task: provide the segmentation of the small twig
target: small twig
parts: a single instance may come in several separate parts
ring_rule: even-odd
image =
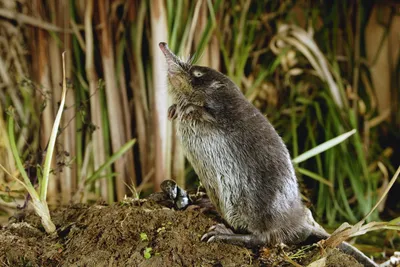
[[[283,251],[283,253],[285,261],[291,264],[296,267],[303,267],[303,266],[297,263],[293,260]]]
[[[358,95],[358,91],[360,72],[360,61],[359,63],[360,55],[360,36],[361,24],[360,5],[359,1],[356,1],[356,25],[355,29],[354,46],[354,64],[355,64],[353,72],[353,82],[352,84],[353,88],[353,92],[357,97]],[[354,99],[353,104],[353,105],[354,114],[357,114],[358,107],[358,103],[357,99]]]
[[[77,39],[81,49],[82,49],[85,54],[86,52],[86,45],[84,40],[81,34],[77,24],[76,24],[74,20],[71,20],[70,22],[72,27],[73,33],[74,31],[75,36]]]
[[[14,20],[20,23],[26,24],[40,28],[51,31],[72,33],[74,32],[70,29],[65,29],[58,27],[53,24],[44,21],[27,15],[11,11],[6,9],[0,8],[0,17],[6,18],[9,19]]]
[[[143,179],[141,183],[136,189],[137,192],[141,192],[144,188],[147,183],[150,179],[151,178],[152,178],[155,172],[154,168],[152,168],[146,175],[144,179]]]
[[[203,2],[204,1],[198,1],[196,4],[192,21],[191,27],[189,33],[189,35],[186,46],[185,55],[189,55],[190,51],[190,48],[192,44],[193,40],[194,33],[197,25],[198,24],[198,20],[200,8]]]
[[[371,128],[375,127],[381,123],[388,118],[391,114],[391,108],[386,108],[381,114],[375,117],[367,122],[369,127]]]

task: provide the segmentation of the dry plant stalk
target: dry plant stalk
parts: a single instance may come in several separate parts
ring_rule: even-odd
[[[340,108],[344,106],[342,97],[338,87],[332,76],[332,75],[329,69],[328,61],[318,47],[313,38],[313,33],[310,28],[309,32],[307,32],[303,29],[297,26],[293,25],[281,25],[278,33],[271,41],[270,47],[273,52],[277,55],[281,52],[283,48],[289,45],[294,47],[305,56],[310,63],[316,71],[319,78],[327,83],[330,89],[330,91],[335,102]]]
[[[101,96],[98,90],[98,78],[95,70],[94,59],[94,38],[92,21],[93,19],[93,0],[87,0],[84,18],[86,49],[85,68],[89,86],[90,98],[91,121],[100,128],[93,132],[92,136],[93,166],[96,171],[105,161],[106,155],[102,123],[101,110]],[[104,199],[108,199],[107,182],[104,178],[100,181],[101,195]],[[104,175],[105,171],[101,174]]]
[[[75,119],[75,110],[72,108],[75,103],[75,96],[72,90],[66,95],[66,100],[65,104],[66,108],[63,113],[63,126],[57,141],[63,146],[57,146],[57,155],[64,155],[65,151],[69,152],[69,157],[63,158],[59,160],[58,164],[62,164],[66,163],[67,159],[75,157],[76,128]],[[55,89],[59,87],[60,80],[62,82],[62,64],[58,59],[61,52],[61,46],[59,43],[59,39],[63,40],[62,47],[65,51],[68,51],[70,47],[71,35],[66,33],[52,33],[48,46],[50,63],[52,87],[52,96],[53,107],[57,107],[59,99],[61,98],[61,92]],[[76,165],[71,163],[71,165],[63,168],[62,171],[56,172],[59,179],[60,192],[62,196],[61,200],[64,205],[71,201],[71,197],[77,186]],[[52,14],[63,14],[62,16],[52,15],[51,18],[53,24],[61,28],[66,30],[71,20],[70,15],[63,11],[69,8],[69,2],[66,0],[51,0],[49,4]],[[66,73],[67,77],[71,77],[71,64],[66,64]],[[68,57],[66,62],[72,62],[71,53],[68,53],[64,56]]]
[[[131,45],[133,46],[132,53],[128,58],[130,73],[132,80],[129,84],[132,90],[136,129],[139,147],[139,157],[142,177],[147,177],[151,170],[154,171],[151,160],[152,158],[151,148],[152,131],[150,123],[151,120],[146,89],[146,79],[143,66],[142,51],[142,46],[144,25],[147,5],[145,1],[141,1],[139,5],[134,5],[128,12],[128,20],[132,28]]]
[[[165,73],[164,57],[159,48],[158,44],[163,41],[168,40],[167,30],[167,23],[166,10],[164,1],[160,1],[152,0],[150,4],[152,37],[151,44],[153,75],[153,83],[154,93],[152,102],[153,108],[153,116],[154,150],[154,158],[155,162],[154,166],[155,170],[154,185],[154,190],[159,191],[161,182],[165,179],[168,172],[168,166],[167,155],[171,134],[170,123],[168,127],[167,120],[166,121],[168,108],[172,101],[171,101],[166,89],[167,79]]]
[[[391,74],[396,72],[396,67],[397,61],[400,55],[400,49],[398,35],[398,30],[400,26],[400,17],[389,14],[394,11],[390,6],[380,5],[376,5],[373,9],[365,31],[366,42],[365,43],[368,62],[370,65],[370,72],[374,90],[374,96],[377,101],[377,107],[380,114],[389,113],[395,106],[398,97],[393,97],[393,93],[396,93],[391,76]],[[387,33],[386,25],[391,25],[390,29]],[[382,40],[382,43],[376,40]]]
[[[113,55],[114,47],[111,26],[107,15],[109,12],[109,1],[98,1],[99,19],[102,25],[101,42],[102,59],[104,74],[106,97],[107,95],[107,108],[111,134],[111,140],[113,152],[117,152],[128,140],[126,136],[126,130],[124,126],[125,121],[124,117],[129,115],[123,113],[123,106],[127,106],[123,103],[128,99],[123,99],[120,91],[117,85],[117,80],[115,72],[116,68],[114,54]],[[115,169],[118,174],[115,181],[116,185],[117,198],[122,199],[127,192],[125,185],[125,179],[129,177],[134,181],[136,180],[135,173],[133,172],[129,172],[127,167],[128,165],[133,166],[132,162],[128,162],[128,157],[122,157],[115,162]]]
[[[51,91],[52,86],[50,64],[48,51],[49,47],[49,34],[43,29],[36,29],[35,33],[37,39],[35,43],[32,43],[32,46],[37,48],[37,54],[33,61],[36,63],[36,78],[40,85],[42,90],[36,95],[42,104],[44,102],[45,107],[42,113],[40,130],[41,128],[40,141],[41,147],[44,151],[48,149],[48,140],[50,139],[52,128],[52,123],[54,120],[55,107],[53,105],[53,95]],[[49,183],[49,201],[51,202],[56,199],[57,185],[59,177],[55,176]],[[44,11],[45,13],[44,3],[40,1],[33,1],[32,3],[34,11],[42,16],[45,16]],[[52,160],[52,169],[55,169],[55,159]]]
[[[130,84],[133,93],[134,111],[139,147],[139,155],[141,167],[142,177],[146,177],[151,170],[151,145],[149,141],[152,137],[152,133],[150,125],[150,112],[147,97],[145,75],[143,67],[142,54],[142,40],[146,10],[146,1],[141,1],[140,5],[129,9],[128,15],[131,26],[135,31],[131,33],[136,35],[130,37],[132,38],[131,42],[133,47],[132,51],[133,55],[129,57],[130,73],[132,80]]]
[[[400,173],[400,165],[390,182],[385,191],[382,195],[380,199],[366,216],[359,222],[353,226],[347,223],[343,223],[339,228],[335,230],[329,238],[323,242],[323,246],[327,248],[332,248],[336,247],[343,242],[353,237],[361,235],[371,231],[385,229],[391,229],[395,230],[400,231],[400,225],[394,225],[389,222],[371,222],[365,225],[364,224],[366,220],[385,198],[389,191],[392,186],[397,179]]]

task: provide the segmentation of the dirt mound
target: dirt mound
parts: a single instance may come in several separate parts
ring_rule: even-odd
[[[269,266],[271,262],[279,262],[271,257],[264,259],[266,250],[252,251],[241,247],[220,243],[206,243],[199,241],[202,234],[211,226],[216,223],[216,219],[208,214],[195,209],[189,209],[182,211],[178,211],[159,205],[153,201],[141,200],[128,200],[121,203],[116,203],[112,205],[98,204],[90,206],[80,204],[57,209],[52,212],[52,218],[58,230],[55,235],[47,235],[40,224],[40,219],[29,211],[24,218],[15,218],[6,226],[0,228],[0,264],[6,266],[178,266]],[[279,266],[290,265],[287,261],[283,260]],[[350,256],[351,261],[348,266],[357,266]],[[269,251],[277,251],[277,247]]]

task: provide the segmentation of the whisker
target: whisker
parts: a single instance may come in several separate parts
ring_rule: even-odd
[[[195,54],[194,53],[191,57],[190,54],[186,63],[190,65],[192,65],[195,58]]]

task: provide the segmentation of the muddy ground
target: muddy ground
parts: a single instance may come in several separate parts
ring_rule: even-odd
[[[322,255],[320,249],[314,247],[301,249],[276,247],[253,250],[221,243],[205,243],[200,241],[201,237],[208,228],[220,220],[213,212],[201,210],[193,206],[183,211],[178,211],[155,202],[154,200],[129,200],[110,205],[99,203],[92,205],[73,205],[56,209],[51,213],[53,221],[57,228],[57,234],[49,235],[45,233],[38,217],[31,212],[13,217],[8,223],[0,228],[0,266],[7,266],[293,266],[289,261],[295,261],[305,266]],[[361,266],[351,257],[334,250],[328,253],[326,266]]]

